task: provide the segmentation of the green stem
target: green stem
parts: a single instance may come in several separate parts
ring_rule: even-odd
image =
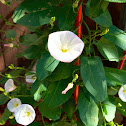
[[[30,95],[13,95],[15,98],[15,96],[18,97],[33,97]]]
[[[75,33],[79,28],[82,24],[83,22],[83,14],[82,12],[82,17],[80,25],[72,32]]]
[[[42,117],[42,122],[44,126],[46,126],[46,124],[45,124],[43,116]]]
[[[103,110],[101,102],[100,105],[101,109],[104,122],[104,126],[106,126],[106,122]]]
[[[91,40],[91,32],[86,22],[83,20],[83,22],[85,25],[88,31],[89,39],[89,56],[91,56],[90,52],[91,42],[92,38]]]

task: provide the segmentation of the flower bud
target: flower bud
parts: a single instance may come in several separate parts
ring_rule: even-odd
[[[72,82],[76,82],[76,81],[78,78],[79,77],[78,74],[75,74],[74,78],[73,78]]]
[[[10,117],[9,115],[9,119],[13,119],[14,118],[14,114],[13,113]]]
[[[1,87],[0,86],[0,91],[4,92],[3,91],[5,90]]]
[[[14,44],[10,43],[8,44],[4,44],[4,47],[12,47],[10,48],[14,47]]]
[[[7,4],[5,0],[0,0],[0,2],[6,5]]]
[[[52,29],[53,25],[54,27],[55,18],[56,17],[51,17],[50,24]]]
[[[67,87],[66,87],[64,91],[62,91],[62,94],[66,94],[66,92],[70,90],[72,87],[73,89],[73,83],[71,83],[73,82],[69,83]]]
[[[117,107],[122,107],[122,105],[123,104],[119,103],[118,102]]]
[[[73,8],[77,8],[78,6],[79,0],[76,0],[73,4]]]
[[[108,33],[109,32],[109,28],[107,28],[99,35],[102,36]]]

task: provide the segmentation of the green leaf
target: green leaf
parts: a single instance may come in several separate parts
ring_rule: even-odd
[[[23,44],[21,45],[28,46],[33,45],[33,44],[38,38],[37,34],[28,34],[20,36],[20,42]]]
[[[73,98],[71,98],[66,102],[64,103],[62,107],[63,107],[63,111],[66,113],[70,120],[71,120],[75,111],[75,102]]]
[[[2,93],[1,95],[0,93],[0,105],[2,105],[6,103],[9,99],[9,98]]]
[[[23,97],[23,94],[22,96],[18,95],[20,96],[17,95],[17,99],[18,98],[21,100],[22,104],[29,104],[33,106],[35,108],[38,104],[31,95],[28,95],[28,97],[25,93]]]
[[[76,111],[77,122],[77,126],[85,126],[85,124],[81,121],[79,113],[79,110]]]
[[[17,23],[18,20],[25,15],[25,12],[27,12],[27,9],[22,7],[22,6],[19,5],[15,10],[12,17],[15,24],[16,23]]]
[[[124,50],[126,50],[126,33],[123,31],[119,29],[113,25],[109,27],[109,32],[103,36],[114,44],[118,46]]]
[[[14,30],[8,30],[6,33],[6,37],[9,38],[14,38],[18,35],[17,34]]]
[[[70,30],[74,24],[76,19],[76,15],[77,16],[73,11],[73,9],[71,5],[67,4],[66,3],[63,7],[59,8],[59,12],[57,9],[58,15],[57,16],[59,23],[60,30]]]
[[[0,85],[5,84],[8,79],[7,77],[2,77],[0,80]],[[0,75],[1,75],[1,74],[0,73]]]
[[[108,86],[107,89],[107,94],[110,95],[116,95],[118,93],[119,87]]]
[[[112,19],[110,14],[107,8],[104,13],[99,16],[95,18],[92,18],[92,20],[93,20],[98,24],[105,27],[108,27],[112,25]]]
[[[42,11],[38,11],[33,13],[27,14],[24,16],[20,18],[21,19],[17,21],[17,24],[19,24],[27,26],[38,26],[46,24],[48,24],[50,21],[51,15],[50,17],[49,10],[44,10]]]
[[[35,121],[28,126],[42,126],[42,123],[40,122]]]
[[[50,83],[48,88],[46,92],[45,93],[44,102],[50,107],[56,107],[64,103],[69,99],[73,92],[74,88],[70,90],[65,94],[61,94],[61,93],[67,86],[69,82],[64,80],[65,81],[61,80],[63,81],[52,82]]]
[[[49,2],[48,4],[49,0],[41,0],[43,1],[37,0],[31,0],[33,1],[29,0],[26,0],[24,1],[19,5],[23,8],[26,8],[28,12],[32,12],[40,10],[40,8],[45,8],[49,7]]]
[[[126,0],[104,0],[110,2],[122,3],[126,3]]]
[[[45,9],[50,7],[48,2],[44,0],[45,1],[34,0],[30,1],[32,0],[26,0],[22,2],[15,10],[13,16],[13,20],[16,24],[17,22],[18,21],[27,14],[24,13],[29,13],[29,12],[33,13],[34,12],[39,12],[43,7]]]
[[[33,84],[32,83],[31,92],[33,96],[35,92],[37,92],[38,89],[41,84],[43,84],[43,82],[38,80],[37,78]]]
[[[90,93],[99,101],[104,101],[106,97],[107,92],[107,88],[106,79],[103,66],[102,62],[100,58],[95,56],[96,57],[83,57],[81,61],[81,65],[80,70],[81,76],[85,86]]]
[[[55,120],[59,119],[61,115],[61,109],[59,107],[53,108],[48,107],[44,102],[41,102],[38,107],[39,107],[40,113],[41,111],[42,116],[46,116],[45,117],[50,119]]]
[[[117,61],[118,62],[119,61],[119,57],[118,52],[115,45],[105,38],[103,36],[98,42],[96,45],[98,49],[102,55],[103,56],[107,59],[109,59],[109,61]]]
[[[55,123],[50,126],[77,126],[77,124],[73,124],[66,122],[61,121],[56,123]]]
[[[97,105],[94,100],[90,97],[90,99],[87,99],[87,98],[84,93],[83,90],[80,90],[79,92],[79,96],[77,102],[79,112],[80,116],[81,119],[83,123],[87,126],[97,126],[98,122],[98,112],[99,110]]]
[[[99,16],[103,13],[104,13],[104,12],[108,6],[109,2],[102,0],[89,0],[87,4],[87,6],[89,10],[88,14],[90,18],[95,18]]]
[[[46,87],[42,84],[41,84],[36,92],[35,92],[34,96],[34,100],[37,101],[40,99],[41,99],[42,95],[42,92],[45,91],[46,91]]]
[[[62,79],[66,79],[71,76],[72,76],[72,71],[73,73],[72,69],[73,67],[70,63],[68,64],[69,63],[64,63],[60,62],[56,69],[55,68],[54,73],[53,71],[51,75],[47,77],[47,80],[52,81],[57,81]],[[74,67],[75,67],[75,66],[74,65]]]
[[[0,118],[0,125],[4,125],[9,118],[9,117],[11,114],[11,112],[7,109],[9,108],[5,108],[4,112]]]
[[[39,80],[43,80],[44,79],[53,72],[59,63],[59,61],[58,61],[51,56],[47,51],[46,53],[44,53],[40,59],[38,61],[36,67],[37,76]]]
[[[116,106],[107,99],[103,102],[103,104],[106,109],[106,113],[104,110],[104,115],[106,120],[109,122],[113,120],[115,118]]]
[[[117,69],[115,68],[104,67],[105,71],[106,79],[109,84],[114,86],[121,85],[126,83],[126,71]]]
[[[38,45],[40,46],[32,45],[30,47],[25,50],[24,50],[23,54],[25,58],[30,59],[36,59],[40,57],[41,57],[41,56],[44,52],[45,51],[43,47],[43,46]]]

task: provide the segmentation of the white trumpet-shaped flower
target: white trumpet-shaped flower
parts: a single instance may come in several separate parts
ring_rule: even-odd
[[[35,71],[29,71],[33,73],[33,74],[26,76],[26,82],[29,83],[34,83],[36,79],[35,73],[37,72]]]
[[[126,102],[126,90],[123,88],[126,88],[126,85],[125,85],[123,86],[119,89],[119,90],[118,94],[120,99],[124,102]]]
[[[35,117],[36,116],[35,111],[31,105],[27,104],[23,104],[17,108],[14,113],[16,122],[23,125],[28,125],[34,121]]]
[[[13,112],[22,104],[20,99],[16,98],[14,98],[10,100],[7,104],[7,108],[8,108],[10,112]]]
[[[48,40],[48,49],[51,55],[52,56],[57,60],[63,62],[71,62],[77,58],[77,57],[81,55],[82,52],[84,47],[84,42],[76,35],[72,32],[70,31],[58,31],[60,32],[55,32],[50,34]]]
[[[4,90],[5,88],[6,92],[10,92],[14,90],[15,90],[16,86],[14,85],[14,81],[12,79],[8,79],[4,86]]]
[[[120,99],[124,102],[126,102],[126,90],[123,88],[126,88],[126,84],[120,88],[118,94]]]

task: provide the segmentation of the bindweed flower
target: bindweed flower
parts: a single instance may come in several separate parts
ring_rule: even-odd
[[[35,117],[36,116],[35,111],[31,105],[27,104],[23,104],[17,108],[14,113],[16,122],[23,125],[28,125],[34,121]]]
[[[73,82],[69,83],[67,87],[66,87],[64,91],[62,91],[62,94],[66,94],[66,92],[70,90],[72,87],[73,89],[73,83],[71,83]]]
[[[125,85],[123,86],[119,89],[119,90],[118,94],[120,99],[124,102],[126,102],[126,90],[123,88],[126,88],[126,85]]]
[[[70,31],[58,31],[60,32],[55,32],[50,34],[48,40],[48,49],[51,55],[52,56],[57,60],[63,62],[71,62],[77,58],[77,57],[81,55],[82,52],[84,47],[84,42],[76,35],[72,32]]]
[[[26,82],[29,83],[34,83],[36,79],[36,78],[35,74],[31,74],[31,75],[26,76]],[[29,72],[36,73],[36,71],[35,71],[31,71]]]
[[[12,79],[8,79],[4,86],[4,87],[6,91],[6,92],[10,92],[16,89],[16,85],[15,87],[14,82]]]
[[[20,99],[16,98],[14,98],[10,100],[7,104],[7,108],[8,108],[10,112],[13,112],[22,104]]]
[[[14,44],[10,43],[8,44],[4,44],[4,47],[12,47],[10,48],[14,47]]]

